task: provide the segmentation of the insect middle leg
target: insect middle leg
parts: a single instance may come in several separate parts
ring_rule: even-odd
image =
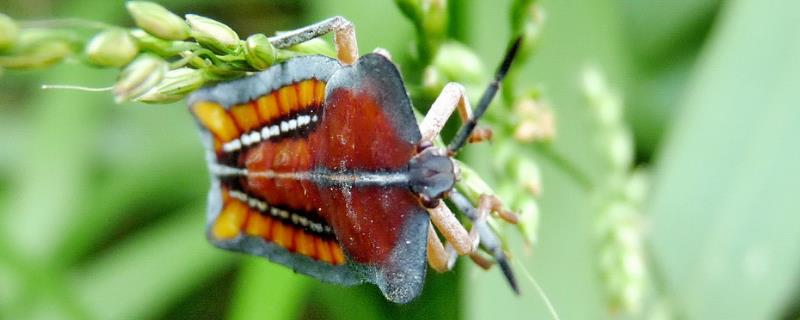
[[[435,271],[443,272],[451,269],[458,255],[465,255],[473,253],[477,248],[479,241],[477,232],[473,231],[468,233],[455,216],[442,200],[440,200],[437,206],[428,210],[432,223],[429,227],[428,234],[428,259],[431,266]],[[446,247],[438,238],[436,230],[440,232],[447,241]]]
[[[359,55],[355,33],[355,29],[352,23],[339,15],[314,24],[309,26],[279,34],[268,39],[277,48],[285,48],[320,37],[330,32],[334,32],[334,42],[336,47],[338,59],[344,64],[352,64],[357,60]]]

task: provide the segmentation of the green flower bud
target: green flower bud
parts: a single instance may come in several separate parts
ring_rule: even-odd
[[[535,142],[544,142],[551,141],[556,134],[555,121],[555,117],[549,106],[545,103],[534,98],[525,97],[516,101],[513,106],[513,116],[518,120],[514,132],[514,138],[519,141],[524,143]]]
[[[448,81],[453,81],[465,83],[475,83],[482,82],[483,68],[480,58],[471,50],[462,44],[455,42],[448,42],[442,44],[432,64],[444,74]]]
[[[183,98],[190,93],[200,88],[206,81],[203,70],[188,68],[179,68],[168,72],[162,81],[156,87],[152,88],[145,94],[135,99],[136,101],[148,103],[169,103],[177,101]]]
[[[425,47],[423,53],[431,56],[435,56],[445,38],[448,24],[447,5],[447,0],[422,0],[421,6],[423,15],[420,27],[424,34]]]
[[[634,205],[640,206],[644,204],[649,191],[650,181],[649,173],[645,169],[637,168],[630,175],[625,185],[625,195]]]
[[[226,25],[212,19],[196,15],[188,14],[186,18],[191,30],[191,36],[200,44],[219,53],[234,53],[239,46],[240,40],[236,32]]]
[[[521,203],[515,206],[518,210],[518,221],[516,225],[519,231],[524,237],[525,242],[530,245],[534,244],[538,237],[539,215],[539,207],[535,200],[529,197],[522,197]]]
[[[456,189],[460,192],[472,202],[477,204],[481,194],[495,195],[494,190],[481,178],[479,174],[472,169],[461,162],[456,160],[457,164],[460,169],[460,178],[456,184]]]
[[[439,69],[432,65],[425,68],[422,78],[422,87],[426,96],[433,97],[437,97],[441,92],[448,81],[444,75]]]
[[[621,100],[608,86],[607,80],[602,72],[598,69],[594,67],[590,67],[584,71],[583,78],[583,91],[589,103],[595,117],[602,126],[606,127],[611,127],[618,126],[621,121],[623,112]]]
[[[422,10],[420,0],[395,0],[395,2],[402,13],[416,24],[418,24],[420,19],[422,15]]]
[[[73,50],[69,43],[55,39],[51,41],[40,42],[26,46],[18,55],[12,56],[0,56],[0,66],[12,69],[33,69],[49,67],[63,60],[64,58],[73,54]]]
[[[169,69],[168,63],[160,57],[150,54],[142,54],[132,62],[122,71],[118,80],[114,87],[113,92],[117,103],[132,100],[144,94],[160,83]]]
[[[11,18],[4,14],[0,13],[0,51],[7,49],[14,45],[18,37],[19,29],[16,23]]]
[[[519,156],[512,159],[509,164],[511,176],[516,178],[517,180],[522,186],[526,192],[533,196],[540,196],[542,187],[541,174],[538,165],[530,159],[525,157],[519,157]]]
[[[93,37],[85,48],[85,53],[89,62],[102,67],[120,67],[125,65],[134,59],[139,50],[136,41],[129,35],[127,31],[120,29],[110,29],[102,32]]]
[[[546,16],[543,9],[539,6],[535,0],[516,0],[512,2],[511,17],[511,28],[515,36],[519,35],[523,37],[521,49],[518,56],[523,59],[527,58],[533,49],[537,46],[545,21]],[[520,64],[519,60],[516,64]]]
[[[611,167],[619,172],[624,172],[632,165],[634,155],[633,138],[627,128],[621,127],[609,132],[607,139],[603,139],[599,140],[600,145],[599,147],[605,150],[608,161]]]
[[[276,50],[264,34],[255,34],[248,37],[245,44],[245,56],[248,63],[253,67],[259,70],[264,70],[273,64],[276,59]]]
[[[171,40],[183,40],[189,37],[189,28],[185,21],[159,4],[146,1],[130,1],[126,3],[127,10],[134,20],[136,25],[149,33],[162,39]]]

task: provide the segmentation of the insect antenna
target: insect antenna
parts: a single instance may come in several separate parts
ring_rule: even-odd
[[[496,94],[499,88],[500,83],[506,75],[517,53],[523,38],[518,36],[514,41],[506,53],[502,63],[497,70],[494,77],[483,94],[474,112],[474,114],[461,128],[457,133],[455,137],[450,143],[448,147],[448,153],[453,154],[462,148],[474,130],[478,121],[483,115]]]

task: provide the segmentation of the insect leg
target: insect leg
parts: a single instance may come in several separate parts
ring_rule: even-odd
[[[438,272],[445,272],[451,270],[455,263],[457,256],[457,254],[451,245],[444,246],[437,235],[433,225],[429,225],[428,231],[427,250],[427,254],[429,265]]]
[[[467,216],[473,223],[473,229],[477,231],[480,236],[480,244],[488,253],[492,255],[500,267],[509,284],[515,292],[519,292],[515,277],[508,262],[508,259],[503,250],[500,241],[486,221],[486,217],[499,200],[493,197],[484,195],[479,201],[478,209],[474,208],[470,202],[466,197],[455,190],[450,193],[449,198],[457,208]],[[479,257],[472,257],[474,261]]]
[[[422,134],[422,141],[432,142],[439,133],[453,112],[457,109],[462,123],[467,123],[472,117],[472,108],[466,95],[464,87],[460,84],[451,82],[444,87],[440,94],[434,102],[420,125],[420,130]],[[475,142],[484,140],[491,137],[491,133],[488,129],[480,128],[470,136],[470,142]]]
[[[447,241],[453,248],[458,255],[465,255],[474,251],[477,247],[477,235],[470,235],[443,201],[439,200],[438,206],[428,210],[432,222]]]
[[[352,64],[358,59],[358,50],[354,27],[351,22],[340,16],[336,16],[314,24],[298,29],[279,34],[269,39],[273,46],[280,48],[284,48],[317,38],[334,31],[334,40],[336,47],[338,59],[344,64]]]

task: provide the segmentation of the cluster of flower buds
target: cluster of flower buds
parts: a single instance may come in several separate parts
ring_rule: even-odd
[[[520,98],[514,103],[512,112],[517,122],[513,135],[515,139],[523,143],[536,142],[550,142],[555,137],[556,131],[555,117],[550,106],[540,98],[538,94],[531,94],[530,96]]]
[[[20,28],[19,24],[9,17],[0,13],[0,68],[19,69],[35,69],[48,67],[61,61],[74,53],[79,43],[79,39],[63,32],[49,32],[38,28],[26,29]]]
[[[125,5],[137,28],[127,29],[82,20],[83,26],[100,30],[90,38],[86,39],[83,33],[71,28],[69,24],[59,24],[57,20],[50,21],[51,25],[41,24],[35,28],[22,28],[10,17],[0,14],[0,68],[28,69],[46,67],[59,62],[67,57],[82,53],[83,61],[94,66],[121,69],[119,78],[113,89],[116,102],[135,101],[150,103],[167,103],[179,100],[208,82],[224,80],[243,76],[250,72],[266,69],[273,64],[300,54],[322,54],[334,56],[331,46],[319,41],[313,41],[288,48],[276,48],[265,34],[255,34],[242,41],[236,32],[223,23],[204,17],[190,14],[182,18],[156,3],[144,1],[129,1]]]
[[[595,187],[595,199],[598,212],[595,223],[595,232],[599,248],[599,270],[607,290],[610,309],[636,314],[641,308],[647,281],[647,267],[644,249],[644,240],[642,207],[647,193],[647,176],[643,169],[632,169],[633,143],[629,128],[624,123],[621,99],[610,90],[603,75],[597,69],[588,69],[583,75],[583,89],[595,122],[595,146],[603,158],[609,170],[604,185]]]

